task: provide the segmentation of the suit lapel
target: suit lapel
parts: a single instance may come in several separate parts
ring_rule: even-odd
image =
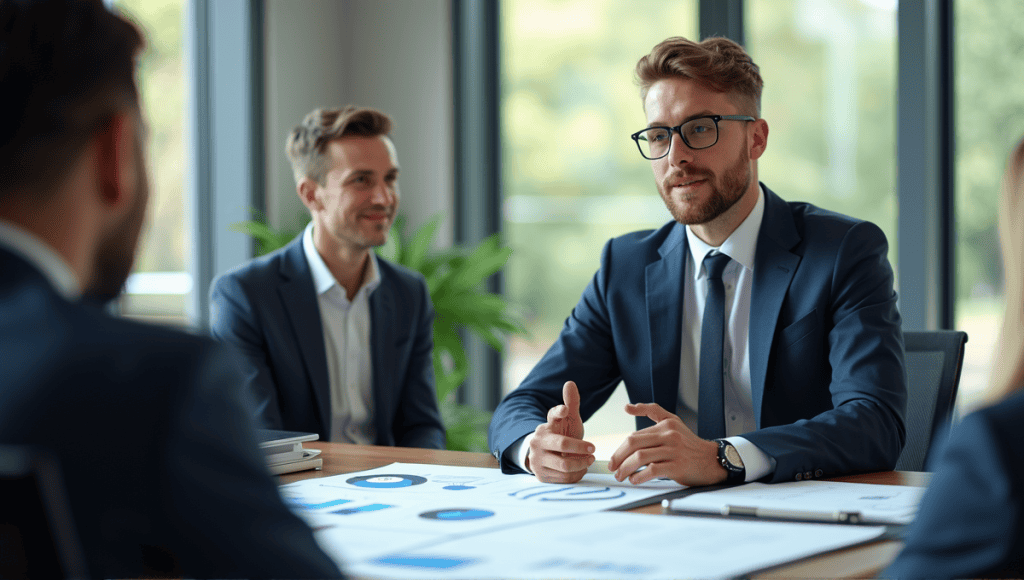
[[[331,427],[330,387],[322,325],[316,291],[313,285],[312,275],[303,250],[301,234],[287,247],[280,268],[282,282],[278,289],[280,299],[291,323],[293,332],[307,370],[309,374],[314,399],[324,432],[330,433]]]
[[[678,402],[682,320],[683,262],[687,248],[684,226],[677,224],[659,249],[661,259],[648,265],[645,271],[645,289],[650,341],[652,400],[671,413],[675,413]]]
[[[766,379],[767,365],[775,333],[775,329],[783,301],[801,257],[788,251],[801,240],[787,203],[765,187],[766,194],[764,214],[760,231],[758,235],[749,323],[750,373],[753,409],[757,429],[761,427],[761,409]]]
[[[388,392],[385,386],[396,384],[392,376],[394,371],[393,364],[388,364],[395,343],[394,328],[395,299],[388,278],[387,267],[383,259],[377,259],[381,283],[370,296],[369,303],[371,322],[370,336],[372,368],[372,387],[375,415],[374,420],[377,442],[381,443],[390,440],[391,420],[396,404],[396,393]],[[397,443],[391,440],[390,444]]]

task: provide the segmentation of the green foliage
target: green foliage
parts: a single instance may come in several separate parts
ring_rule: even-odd
[[[487,430],[493,413],[479,410],[473,407],[456,403],[450,397],[439,402],[442,417],[446,430],[446,443],[449,450],[477,452],[489,452],[487,441]]]
[[[377,251],[386,259],[422,273],[426,279],[435,310],[433,362],[439,402],[446,400],[466,378],[469,369],[468,360],[462,342],[464,331],[472,332],[496,350],[503,351],[503,338],[509,334],[526,333],[522,323],[510,309],[504,297],[487,291],[484,285],[485,281],[503,268],[511,254],[511,249],[503,246],[497,234],[489,237],[475,246],[456,246],[443,250],[432,250],[441,217],[436,217],[422,226],[410,236],[403,236],[404,220],[399,216],[394,225],[388,243]]]
[[[299,231],[282,231],[276,230],[267,225],[265,218],[258,213],[254,211],[254,219],[249,221],[236,223],[229,225],[230,230],[244,233],[250,236],[256,242],[256,255],[260,257],[284,246],[298,235]]]
[[[511,253],[496,234],[475,245],[461,245],[439,250],[433,248],[441,219],[439,215],[409,235],[404,235],[405,220],[400,215],[395,221],[386,244],[376,250],[381,257],[421,273],[425,277],[435,310],[433,364],[438,400],[446,429],[448,450],[487,451],[486,432],[492,414],[454,402],[454,394],[469,373],[469,365],[463,342],[465,332],[473,333],[499,352],[504,349],[504,338],[511,334],[525,334],[525,328],[519,316],[513,312],[504,297],[486,290],[485,281],[504,267]],[[258,212],[254,212],[254,220],[233,224],[230,229],[246,233],[256,241],[258,256],[283,247],[297,235],[299,231],[284,231],[272,229]]]

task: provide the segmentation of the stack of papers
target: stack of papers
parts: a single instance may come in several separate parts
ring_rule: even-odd
[[[610,474],[589,473],[577,484],[543,484],[531,475],[503,475],[497,469],[397,463],[371,470],[300,481],[279,487],[286,504],[310,525],[320,546],[348,573],[371,579],[620,579],[654,580],[686,577],[715,578],[734,577],[820,553],[878,539],[886,528],[701,517],[676,517],[608,511],[658,501],[685,488],[675,482],[658,480],[639,485],[615,481]]]
[[[303,442],[318,440],[318,434],[301,432],[262,429],[257,431],[257,436],[259,447],[264,454],[265,460],[271,472],[276,475],[312,469],[322,469],[322,458],[318,457],[322,451],[313,449],[303,449]]]
[[[666,507],[677,512],[688,512],[751,516],[767,519],[862,524],[909,524],[915,516],[925,487],[868,484],[826,481],[801,481],[770,484],[756,482],[714,491],[701,492],[667,502]]]

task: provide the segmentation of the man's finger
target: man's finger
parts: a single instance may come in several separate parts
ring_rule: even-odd
[[[587,441],[563,435],[549,431],[542,431],[538,430],[537,433],[531,442],[531,448],[539,451],[543,451],[577,455],[592,455],[595,450],[595,446]]]
[[[676,417],[674,414],[670,413],[656,403],[644,403],[634,404],[630,403],[625,406],[625,411],[632,416],[645,416],[655,422],[658,422]]]
[[[547,416],[547,422],[550,423],[567,418],[569,414],[568,408],[564,405],[558,405],[549,409]]]
[[[672,460],[672,453],[667,448],[647,448],[638,450],[623,461],[614,472],[614,475],[618,481],[623,481],[637,472],[651,464]]]
[[[572,381],[567,381],[563,386],[563,401],[568,410],[570,417],[580,415],[580,398],[577,385]]]
[[[565,484],[571,484],[579,482],[588,471],[584,469],[574,472],[564,473],[543,468],[534,472],[539,481],[544,483]]]
[[[594,455],[580,455],[553,453],[549,452],[547,453],[539,453],[534,456],[531,461],[531,465],[535,474],[538,473],[538,469],[545,469],[565,473],[575,473],[579,471],[585,471],[595,460]]]

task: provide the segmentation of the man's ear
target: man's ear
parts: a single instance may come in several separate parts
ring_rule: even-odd
[[[126,203],[130,205],[133,198],[137,193],[135,189],[140,180],[137,174],[141,167],[135,158],[136,154],[135,137],[137,133],[136,120],[127,112],[114,114],[108,124],[98,131],[95,137],[96,143],[96,153],[97,174],[99,181],[99,192],[103,203],[110,207],[118,206]]]
[[[312,213],[322,209],[321,204],[316,195],[316,192],[319,184],[314,180],[308,177],[303,177],[297,184],[296,188],[298,196],[302,202]]]
[[[751,123],[751,146],[749,156],[751,160],[757,160],[764,152],[766,148],[769,130],[767,122],[762,118]]]

